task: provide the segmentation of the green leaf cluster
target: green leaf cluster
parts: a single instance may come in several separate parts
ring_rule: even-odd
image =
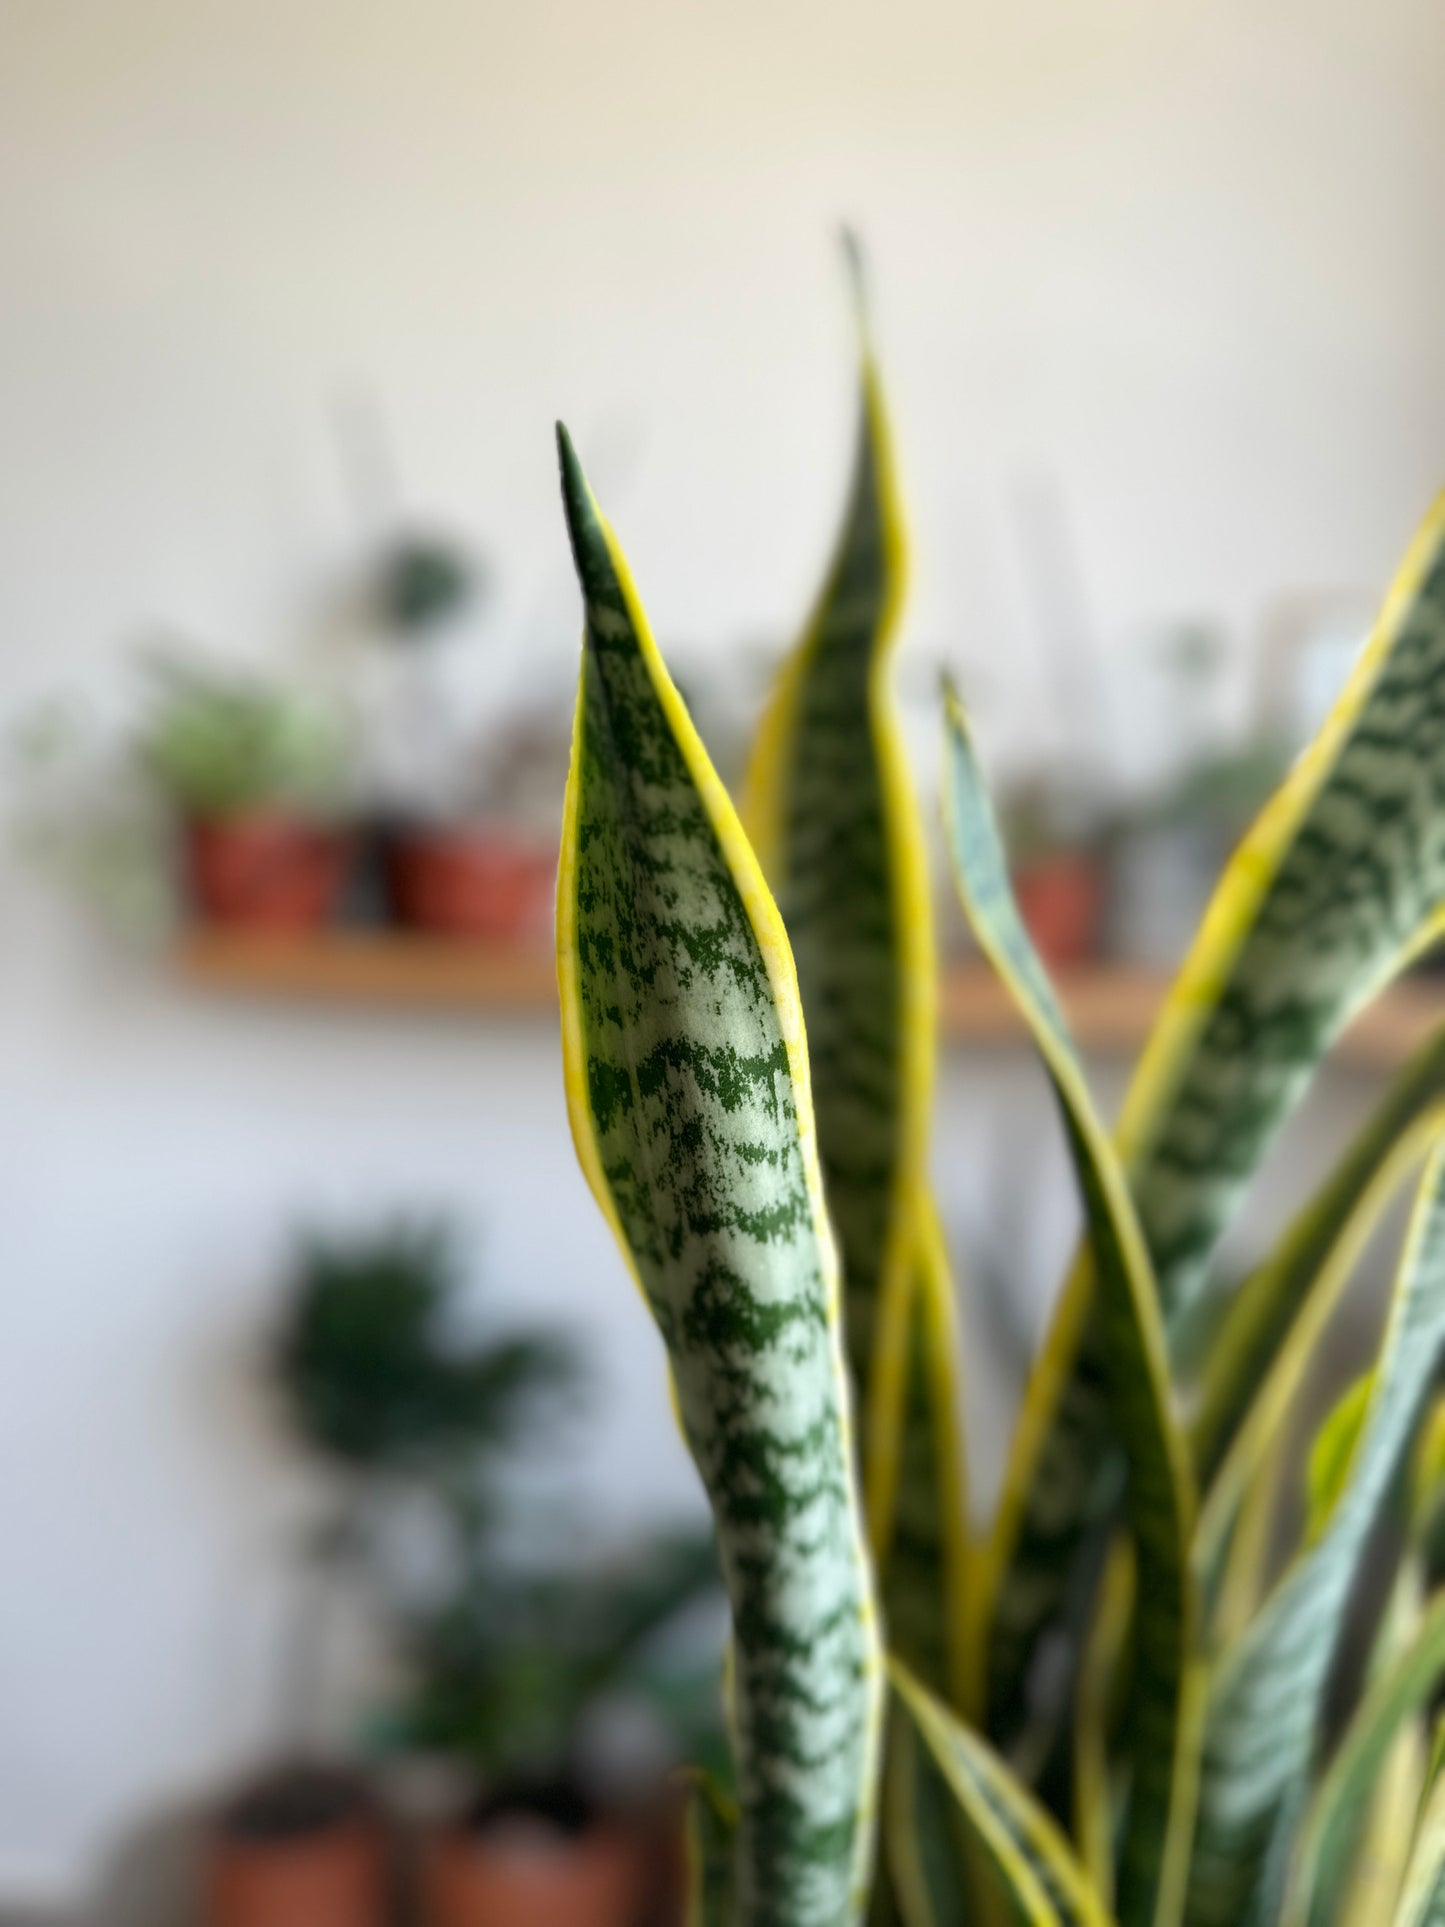
[[[965,1374],[934,1190],[950,1184],[928,1147],[935,982],[925,843],[893,703],[890,665],[906,588],[906,542],[881,378],[864,323],[857,446],[837,544],[815,607],[763,717],[740,815],[717,778],[656,648],[621,550],[562,437],[563,495],[586,621],[558,900],[558,959],[568,1102],[579,1159],[665,1341],[678,1418],[712,1504],[734,1627],[729,1675],[736,1808],[700,1784],[692,1798],[693,1920],[747,1927],[1087,1922],[1100,1927],[1398,1927],[1445,1917],[1445,1797],[1428,1718],[1445,1685],[1437,1384],[1445,1347],[1445,1026],[1424,1045],[1254,1272],[1227,1281],[1216,1254],[1266,1156],[1346,1024],[1445,930],[1445,504],[1423,523],[1336,707],[1231,858],[1142,1058],[1115,1129],[1102,1124],[1057,995],[1023,925],[963,703],[945,694],[944,823],[957,889],[977,939],[1036,1043],[1077,1181],[1085,1229],[1031,1377],[995,1518],[969,1529],[959,1415]],[[1297,1473],[1290,1451],[1321,1335],[1382,1210],[1409,1185],[1415,1198],[1380,1347]]]

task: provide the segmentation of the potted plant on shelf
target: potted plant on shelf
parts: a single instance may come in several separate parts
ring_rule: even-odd
[[[179,818],[187,896],[194,912],[204,922],[277,931],[314,930],[331,915],[345,877],[351,838],[337,822],[347,785],[348,755],[345,734],[332,716],[307,699],[234,672],[222,673],[169,659],[153,665],[150,713],[139,734],[139,758]]]
[[[1051,786],[1036,782],[1014,790],[1003,815],[1014,889],[1025,924],[1046,961],[1061,969],[1077,967],[1098,957],[1106,904],[1107,881],[1096,812]]]
[[[281,1698],[289,1737],[276,1762],[224,1809],[217,1826],[207,1873],[207,1927],[380,1927],[388,1902],[388,1845],[378,1805],[363,1774],[332,1759],[320,1742],[322,1659],[340,1588],[383,1583],[377,1533],[392,1502],[442,1487],[480,1518],[500,1459],[543,1392],[556,1390],[572,1374],[570,1355],[553,1339],[528,1334],[464,1348],[452,1331],[461,1279],[456,1240],[443,1225],[398,1223],[350,1240],[310,1238],[297,1251],[290,1306],[275,1354],[275,1375],[294,1433],[331,1475],[325,1516],[305,1542],[306,1568],[283,1659]]]
[[[523,832],[501,798],[512,745],[488,751],[480,772],[473,772],[459,720],[460,702],[448,676],[457,666],[453,644],[465,635],[463,619],[480,599],[485,580],[473,558],[456,542],[435,533],[410,532],[385,545],[372,575],[368,598],[389,674],[388,697],[375,731],[376,781],[381,803],[380,844],[387,904],[393,921],[407,930],[444,937],[513,945],[539,936],[547,922],[556,840]]]
[[[420,1684],[405,1726],[413,1743],[464,1762],[472,1782],[472,1796],[454,1822],[433,1832],[423,1854],[422,1893],[425,1927],[628,1927],[667,1918],[677,1882],[674,1804],[658,1794],[663,1768],[691,1755],[720,1759],[720,1630],[704,1602],[720,1602],[719,1575],[711,1535],[659,1537],[592,1571],[574,1564],[543,1576],[501,1572],[471,1557],[455,1599],[418,1633],[414,1654]],[[606,1713],[645,1712],[653,1732],[642,1759],[620,1767],[606,1740]]]

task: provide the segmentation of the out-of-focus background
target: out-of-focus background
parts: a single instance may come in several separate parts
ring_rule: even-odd
[[[851,324],[836,240],[844,220],[863,236],[915,537],[899,696],[929,784],[937,668],[960,675],[1003,798],[1030,921],[1064,978],[1111,1103],[1217,863],[1324,707],[1445,467],[1445,18],[1435,0],[899,0],[887,9],[804,0],[383,6],[335,0],[0,0],[0,687],[5,835],[0,953],[0,1903],[86,1920],[162,1919],[142,1865],[150,1835],[300,1745],[349,1758],[462,1757],[483,1774],[554,1765],[605,1680],[644,1673],[625,1637],[542,1717],[486,1697],[536,1661],[549,1586],[586,1617],[670,1560],[665,1603],[693,1609],[699,1491],[671,1421],[658,1343],[572,1162],[545,946],[579,620],[556,500],[551,423],[567,419],[717,761],[734,776],[771,666],[798,628],[825,562],[854,433]],[[1074,1208],[1039,1080],[945,918],[950,957],[935,1164],[956,1260],[969,1279],[971,1431],[984,1500],[1003,1453],[1012,1387],[1069,1249]],[[1325,1081],[1275,1166],[1270,1221],[1320,1168],[1423,1019],[1430,985],[1410,985]],[[384,1423],[388,1358],[467,1382],[453,1434],[436,1440],[404,1398]],[[675,1693],[610,1723],[609,1757],[659,1754],[688,1738]],[[464,1677],[501,1748],[438,1731]],[[422,1680],[397,1687],[397,1621],[427,1624]],[[436,1628],[450,1614],[493,1642],[472,1669]],[[329,1318],[339,1276],[372,1319]]]

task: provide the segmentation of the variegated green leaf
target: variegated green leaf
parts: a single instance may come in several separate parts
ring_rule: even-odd
[[[1445,1152],[1435,1150],[1422,1183],[1370,1399],[1343,1490],[1318,1541],[1295,1561],[1239,1642],[1222,1660],[1211,1690],[1186,1920],[1189,1927],[1233,1927],[1251,1900],[1258,1906],[1261,1877],[1280,1816],[1296,1800],[1315,1744],[1321,1701],[1362,1553],[1424,1412],[1433,1376],[1445,1345]]]
[[[1399,1901],[1389,1927],[1445,1927],[1445,1770],[1441,1770],[1445,1759],[1445,1722],[1437,1723],[1436,1738],[1427,1778],[1427,1789],[1417,1822]]]
[[[734,1927],[737,1919],[736,1866],[738,1815],[704,1773],[691,1773],[687,1796],[685,1831],[688,1891],[686,1927]]]
[[[943,1239],[931,1198],[924,1192],[916,1205],[908,1323],[909,1347],[899,1458],[900,1472],[891,1543],[883,1581],[884,1616],[890,1648],[933,1693],[958,1706],[965,1690],[967,1621],[965,1616],[968,1558],[963,1439],[957,1401],[959,1384],[957,1312]]]
[[[1378,1792],[1393,1748],[1409,1722],[1418,1722],[1445,1678],[1445,1596],[1438,1597],[1425,1614],[1409,1645],[1386,1672],[1374,1682],[1358,1710],[1306,1814],[1282,1927],[1335,1927],[1371,1804]],[[1395,1894],[1377,1892],[1372,1912],[1357,1914],[1362,1924],[1387,1919]],[[1411,1811],[1420,1791],[1416,1780]]]
[[[1097,1599],[1093,1622],[1082,1655],[1073,1708],[1074,1834],[1082,1862],[1102,1900],[1114,1905],[1117,1802],[1110,1738],[1117,1716],[1135,1608],[1135,1575],[1132,1548],[1122,1536],[1112,1549]]]
[[[1331,1316],[1363,1250],[1391,1199],[1424,1159],[1442,1127],[1441,1109],[1435,1106],[1404,1124],[1403,1133],[1377,1155],[1359,1184],[1349,1186],[1349,1208],[1330,1213],[1333,1237],[1319,1251],[1317,1267],[1300,1296],[1294,1282],[1289,1287],[1295,1302],[1294,1317],[1261,1383],[1255,1386],[1250,1404],[1214,1477],[1201,1512],[1195,1546],[1196,1568],[1204,1574],[1223,1565],[1248,1492],[1262,1479],[1273,1478],[1273,1446],[1281,1437]]]
[[[891,689],[891,662],[906,578],[905,542],[892,442],[877,365],[863,331],[860,418],[851,486],[832,563],[804,635],[784,665],[760,728],[749,771],[744,816],[789,930],[807,1019],[821,1166],[843,1267],[846,1349],[859,1402],[865,1488],[872,1545],[881,1566],[891,1538],[911,1334],[908,1327],[909,1270],[915,1237],[911,1201],[924,1192],[935,1041],[936,968],[926,850]]]
[[[1110,1927],[1110,1916],[1058,1827],[988,1745],[894,1661],[890,1669],[897,1695],[928,1758],[951,1792],[972,1847],[1010,1903],[1011,1918],[1032,1927]],[[928,1883],[904,1880],[898,1884],[906,1927],[935,1927]]]
[[[732,1699],[740,1799],[739,1916],[750,1927],[839,1927],[860,1917],[869,1878],[882,1687],[873,1597],[862,1541],[840,1335],[836,1260],[822,1203],[801,1008],[786,934],[744,835],[656,650],[621,554],[562,435],[563,497],[586,612],[583,660],[558,890],[558,957],[569,1112],[581,1164],[638,1280],[667,1346],[681,1422],[713,1507],[734,1624]]]
[[[1318,1428],[1310,1448],[1306,1469],[1306,1511],[1304,1544],[1311,1545],[1319,1539],[1334,1511],[1346,1483],[1374,1387],[1373,1372],[1365,1372],[1345,1389]]]
[[[1445,927],[1445,505],[1441,502],[1419,531],[1350,681],[1321,732],[1230,862],[1131,1086],[1117,1134],[1168,1325],[1177,1326],[1194,1299],[1215,1245],[1258,1165],[1331,1043],[1353,1014]],[[1109,1526],[1116,1490],[1092,1269],[1085,1259],[1073,1268],[1022,1416],[993,1536],[992,1587],[980,1616],[1016,1624],[1024,1601],[1035,1628],[1028,1640],[994,1650],[993,1669],[1010,1668],[999,1690],[1015,1693],[1043,1632],[1054,1623]]]
[[[958,1813],[956,1800],[928,1752],[921,1745],[911,1716],[896,1697],[889,1718],[882,1837],[887,1872],[886,1901],[868,1927],[994,1927],[1000,1913],[1011,1919],[1013,1911],[999,1894]]]
[[[1117,1156],[1095,1111],[1050,985],[1017,912],[994,820],[960,704],[949,695],[945,815],[956,880],[975,937],[1021,1009],[1042,1056],[1059,1101],[1084,1207],[1089,1246],[1099,1282],[1099,1323],[1104,1342],[1103,1387],[1127,1456],[1129,1518],[1136,1546],[1139,1603],[1132,1702],[1133,1780],[1118,1881],[1118,1912],[1124,1925],[1171,1919],[1180,1890],[1189,1833],[1196,1690],[1191,1668],[1195,1616],[1188,1548],[1193,1528],[1194,1499],[1185,1443],[1173,1410],[1164,1336],[1146,1252]]]
[[[1200,1484],[1208,1486],[1337,1242],[1351,1224],[1362,1201],[1375,1194],[1381,1173],[1399,1166],[1397,1147],[1405,1136],[1415,1136],[1419,1120],[1445,1112],[1445,1028],[1445,1023],[1415,1052],[1325,1182],[1287,1228],[1271,1253],[1238,1289],[1209,1354],[1194,1403],[1189,1432]]]
[[[1119,1136],[1168,1318],[1192,1296],[1238,1198],[1332,1042],[1356,1013],[1445,927],[1445,502],[1442,497],[1419,531],[1385,602],[1378,624],[1327,722],[1228,865],[1127,1099]]]

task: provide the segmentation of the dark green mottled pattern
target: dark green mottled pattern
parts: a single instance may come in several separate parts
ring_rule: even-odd
[[[886,799],[873,736],[875,659],[891,592],[880,464],[871,410],[864,400],[846,517],[829,579],[814,618],[795,696],[790,751],[782,777],[770,878],[792,942],[807,1022],[820,1156],[828,1205],[843,1263],[846,1353],[860,1398],[869,1381],[879,1282],[889,1237],[900,1148],[902,1010]]]
[[[1178,1322],[1193,1300],[1218,1238],[1275,1135],[1301,1096],[1317,1063],[1351,1015],[1399,968],[1401,958],[1445,899],[1445,554],[1437,549],[1375,682],[1290,845],[1232,962],[1219,1004],[1188,1048],[1129,1167],[1130,1182],[1168,1321]],[[1041,1635],[1067,1614],[1097,1568],[1121,1482],[1103,1389],[1102,1335],[1095,1318],[1085,1320],[1076,1362],[1031,1479],[1031,1500],[996,1603],[1001,1627],[993,1659],[1000,1703],[1018,1709]]]
[[[1350,1017],[1398,970],[1402,956],[1445,903],[1445,553],[1438,552],[1366,703],[1304,820],[1294,834],[1228,974],[1228,981],[1152,1131],[1130,1162],[1130,1179],[1169,1319],[1192,1298],[1221,1233],[1278,1129],[1295,1106],[1315,1068]]]
[[[661,705],[591,496],[564,443],[564,493],[587,617],[576,777],[576,949],[591,1124],[616,1214],[670,1357],[685,1434],[714,1508],[735,1630],[734,1701],[742,1823],[740,1914],[753,1927],[840,1927],[857,1917],[869,1849],[879,1673],[845,1424],[842,1367],[828,1300],[827,1256],[805,1180],[796,1092],[769,973],[729,863]]]
[[[1235,1648],[1225,1655],[1211,1692],[1186,1927],[1234,1927],[1256,1897],[1280,1815],[1295,1803],[1316,1742],[1321,1703],[1361,1557],[1414,1436],[1445,1347],[1445,1150],[1437,1150],[1425,1175],[1370,1402],[1347,1483],[1318,1542],[1296,1562]]]
[[[955,876],[973,931],[1026,1017],[1055,1086],[1084,1208],[1086,1232],[1095,1266],[1104,1391],[1127,1463],[1127,1508],[1136,1548],[1138,1584],[1129,1744],[1134,1770],[1128,1820],[1120,1856],[1117,1912],[1124,1927],[1152,1922],[1181,1788],[1174,1772],[1186,1707],[1193,1613],[1188,1547],[1193,1521],[1192,1499],[1164,1361],[1164,1342],[1145,1253],[1109,1140],[1094,1113],[1054,994],[1017,911],[994,819],[960,709],[949,703],[946,817]]]

